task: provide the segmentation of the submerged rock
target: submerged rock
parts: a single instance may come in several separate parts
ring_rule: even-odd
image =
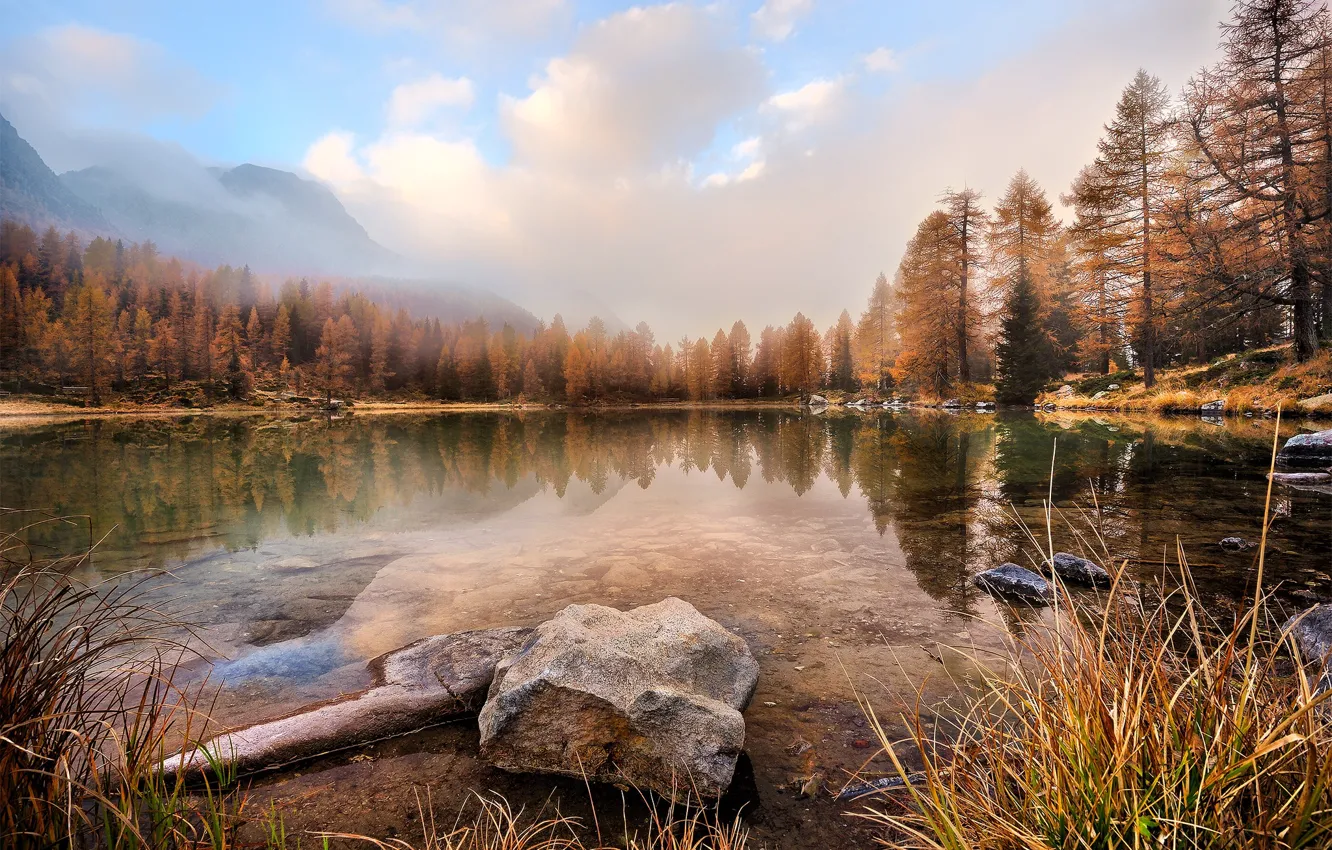
[[[539,627],[522,651],[501,664],[479,719],[482,753],[493,765],[515,772],[547,772],[650,789],[667,797],[719,797],[729,786],[746,736],[742,713],[757,685],[758,666],[745,642],[680,599],[670,598],[625,612],[598,605],[571,605]]]
[[[1087,559],[1065,552],[1059,552],[1054,555],[1052,564],[1054,572],[1064,581],[1070,583],[1093,586],[1110,586],[1111,578],[1108,572],[1099,565]]]
[[[1013,563],[1006,563],[974,576],[972,583],[991,594],[1018,599],[1034,604],[1047,604],[1053,597],[1053,592],[1048,582],[1036,572]]]
[[[1259,544],[1237,536],[1222,538],[1219,542],[1220,547],[1224,550],[1234,552],[1242,551],[1256,547]]]
[[[345,698],[306,709],[294,715],[221,734],[202,745],[215,760],[233,765],[240,773],[278,767],[307,758],[414,731],[454,718],[476,713],[481,707],[500,660],[520,649],[533,632],[526,628],[502,628],[469,631],[426,638],[368,662],[375,679],[371,688]],[[169,774],[211,770],[203,752],[197,749],[166,759],[160,769]]]
[[[1283,473],[1277,472],[1270,475],[1275,483],[1297,489],[1313,491],[1323,493],[1332,493],[1332,473],[1322,472],[1311,472]]]
[[[1332,467],[1332,428],[1321,432],[1300,434],[1290,437],[1277,455],[1277,465],[1287,467],[1320,468]]]

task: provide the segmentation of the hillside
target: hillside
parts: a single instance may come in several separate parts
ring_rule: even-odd
[[[0,217],[16,219],[38,230],[51,226],[84,234],[111,234],[112,228],[94,205],[90,204],[70,190],[45,163],[37,152],[4,117],[0,114]]]

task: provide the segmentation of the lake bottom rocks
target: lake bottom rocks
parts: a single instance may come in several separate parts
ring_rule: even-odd
[[[482,753],[493,765],[516,772],[547,772],[650,789],[666,797],[719,797],[729,786],[746,736],[742,712],[757,685],[758,666],[745,642],[680,599],[672,598],[625,612],[598,605],[571,605],[539,627],[523,649],[500,665],[479,719]]]

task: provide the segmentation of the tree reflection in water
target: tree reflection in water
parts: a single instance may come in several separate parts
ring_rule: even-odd
[[[1084,418],[1054,424],[1023,414],[991,416],[923,411],[906,415],[833,413],[822,417],[776,409],[763,411],[687,410],[585,413],[560,411],[368,416],[299,422],[237,417],[136,420],[101,419],[0,432],[0,504],[90,516],[93,535],[104,535],[102,565],[133,552],[135,566],[171,564],[211,547],[248,548],[278,534],[301,536],[344,529],[424,496],[452,495],[448,510],[464,513],[512,505],[543,491],[562,499],[574,478],[601,495],[631,482],[646,490],[663,468],[711,474],[720,483],[743,489],[755,473],[802,496],[824,479],[847,500],[860,500],[880,535],[892,529],[922,590],[950,606],[966,610],[974,593],[966,578],[980,568],[1030,552],[1013,526],[1012,511],[1039,525],[1046,495],[1067,511],[1095,491],[1104,509],[1100,520],[1113,554],[1150,565],[1180,534],[1200,563],[1216,562],[1203,580],[1223,588],[1241,587],[1249,571],[1246,560],[1222,559],[1211,545],[1223,535],[1257,533],[1269,437],[1261,424],[1218,427],[1180,419],[1112,423]],[[1285,495],[1272,549],[1290,578],[1304,584],[1332,567],[1323,533],[1332,513],[1327,495]],[[67,549],[86,544],[89,529],[47,524],[27,533],[31,545]],[[1062,524],[1056,528],[1057,544],[1076,543]]]

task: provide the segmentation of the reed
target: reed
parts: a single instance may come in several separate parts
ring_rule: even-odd
[[[1186,553],[1178,547],[1168,592],[1137,586],[1125,576],[1124,564],[1106,563],[1115,579],[1109,592],[1094,597],[1059,589],[1055,615],[1010,641],[1000,658],[976,655],[977,666],[990,672],[979,693],[962,711],[927,730],[919,711],[903,712],[906,738],[892,741],[870,706],[865,707],[885,753],[906,785],[895,804],[880,800],[857,813],[884,828],[884,845],[902,848],[1308,848],[1332,846],[1332,719],[1318,687],[1319,671],[1307,669],[1263,582],[1265,558],[1260,548],[1253,599],[1222,621],[1205,612],[1192,583]],[[908,771],[910,756],[920,760],[921,771]]]

